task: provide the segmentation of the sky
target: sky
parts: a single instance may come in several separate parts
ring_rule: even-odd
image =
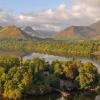
[[[97,21],[100,20],[100,0],[0,0],[0,25],[10,25],[25,26],[31,26],[35,29],[48,30],[58,31],[63,29],[69,26],[80,25],[88,25]]]
[[[11,10],[15,10],[15,13],[25,12],[32,11],[36,11],[43,10],[51,8],[54,8],[61,4],[66,4],[68,6],[72,5],[71,4],[71,0],[0,0],[0,7],[3,8],[10,9]]]

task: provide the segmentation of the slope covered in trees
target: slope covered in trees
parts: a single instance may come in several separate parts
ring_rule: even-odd
[[[8,39],[4,40],[0,40],[0,49],[4,51],[4,50],[20,52],[36,52],[48,54],[59,55],[63,56],[70,55],[78,55],[87,56],[91,54],[92,53],[96,52],[96,51],[100,52],[100,41],[55,41],[39,40],[41,41],[35,40],[36,41],[28,40],[20,40],[20,41],[16,39]]]
[[[41,95],[45,94],[49,92],[53,92],[51,90],[51,88],[55,88],[59,89],[61,84],[60,85],[60,80],[65,80],[73,83],[72,88],[65,87],[60,89],[70,90],[68,91],[73,91],[74,88],[73,85],[77,86],[76,87],[75,89],[83,89],[81,90],[90,89],[88,90],[95,88],[97,85],[98,79],[98,75],[96,67],[91,63],[82,63],[79,61],[67,61],[63,62],[57,61],[53,61],[52,64],[50,64],[43,59],[35,58],[34,58],[31,60],[25,60],[18,58],[10,57],[6,57],[0,57],[0,94],[1,94],[5,97],[9,98],[16,99],[20,98],[27,94],[28,95]],[[67,83],[66,85],[68,85]]]

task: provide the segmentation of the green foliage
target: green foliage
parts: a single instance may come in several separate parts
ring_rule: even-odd
[[[79,72],[78,71],[78,66],[76,66],[76,64],[72,62],[65,62],[64,69],[65,70],[63,70],[67,78],[73,79],[77,78],[75,77],[78,76]]]
[[[35,58],[33,58],[31,63],[35,66],[35,70],[34,68],[35,73],[37,73],[44,70],[45,62],[43,59]]]
[[[32,41],[31,39],[27,40],[19,39],[21,40],[17,39],[0,39],[0,49],[4,51],[4,50],[8,51],[23,52],[36,52],[48,54],[59,55],[65,56],[68,55],[73,55],[88,56],[92,53],[96,52],[94,51],[99,51],[100,53],[100,41],[98,40],[99,41],[95,40],[97,41],[93,40],[88,40],[72,41],[56,41],[44,40],[40,40]]]
[[[10,57],[0,57],[1,60],[0,63],[4,67],[0,67],[0,94],[1,94],[5,97],[13,99],[17,99],[21,98],[23,93],[26,93],[30,91],[34,94],[35,93],[41,94],[42,93],[41,91],[42,89],[45,93],[47,91],[49,87],[59,88],[60,86],[60,78],[63,78],[62,75],[66,75],[64,77],[67,79],[73,80],[75,82],[79,85],[79,88],[85,89],[95,87],[96,83],[97,75],[97,70],[95,66],[91,63],[83,63],[76,61],[68,61],[64,62],[58,61],[53,61],[52,64],[48,64],[44,59],[36,58],[31,59],[33,60],[22,60],[18,58]],[[49,69],[53,71],[51,72],[50,70],[49,72]],[[7,70],[7,66],[9,67]],[[19,63],[20,61],[21,63],[21,64]],[[46,70],[47,68],[48,70]]]
[[[90,86],[94,86],[93,85],[96,80],[97,73],[96,75],[97,71],[97,70],[95,66],[91,63],[84,63],[86,64],[82,64],[84,65],[80,67],[79,70],[79,74],[78,78],[79,76],[79,81],[81,88],[90,88]]]
[[[50,75],[44,78],[46,79],[44,81],[46,82],[44,83],[53,87],[59,88],[60,85],[59,80],[55,75],[52,74]]]
[[[20,60],[18,58],[12,57],[8,56],[10,57],[2,56],[0,56],[0,66],[4,67],[5,69],[6,70],[7,70],[12,67],[17,66],[21,65],[20,64]]]
[[[0,78],[4,72],[4,68],[2,67],[0,67]]]
[[[52,67],[54,72],[56,75],[60,75],[63,69],[62,67],[62,63],[59,61],[53,61],[52,63]]]

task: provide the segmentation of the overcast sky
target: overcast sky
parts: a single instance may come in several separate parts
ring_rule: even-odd
[[[97,21],[100,20],[100,0],[0,0],[0,25],[8,25],[27,26],[31,26],[35,29],[40,29],[53,30],[58,31],[63,29],[69,26],[74,25],[88,25]]]

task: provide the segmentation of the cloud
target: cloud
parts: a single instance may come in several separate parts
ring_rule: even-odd
[[[72,0],[73,2],[71,7],[69,8],[64,4],[60,4],[58,7],[51,9],[44,10],[36,12],[27,12],[19,13],[21,14],[14,16],[11,12],[4,10],[1,9],[0,12],[0,24],[15,24],[19,26],[21,26],[25,25],[25,26],[29,25],[33,27],[35,29],[47,30],[51,30],[58,31],[63,29],[71,25],[88,25],[98,20],[100,20],[100,1],[98,0]]]
[[[6,10],[0,9],[0,25],[9,25],[14,24],[13,21],[14,23],[16,19],[15,18],[13,14],[14,13],[12,13],[8,10]]]
[[[87,5],[93,7],[100,7],[100,0],[73,0],[74,4],[78,4],[79,6],[79,4],[83,5]]]
[[[68,14],[68,12],[65,5],[63,4],[60,5],[57,7],[58,8],[45,10],[35,13],[33,12],[27,13],[23,13],[18,16],[19,23],[23,23],[25,25],[31,25],[35,27],[36,28],[42,28],[40,29],[44,28],[42,29],[55,30],[61,30],[63,25],[64,23],[65,25],[65,20],[69,20],[67,19],[69,18],[67,14]]]
[[[72,10],[73,14],[77,14],[75,15],[80,17],[84,16],[84,18],[88,17],[87,18],[89,17],[91,20],[92,18],[92,20],[90,21],[94,22],[92,21],[93,20],[94,20],[95,21],[100,20],[100,12],[99,14],[100,10],[100,0],[73,0],[73,7],[72,5],[73,12]],[[87,20],[86,19],[86,21],[87,21]]]
[[[85,1],[81,0],[73,0],[73,3],[70,9],[67,8],[65,4],[61,4],[57,7],[54,9],[50,9],[43,11],[38,12],[36,13],[32,12],[28,13],[23,13],[19,16],[19,20],[24,22],[24,24],[30,24],[37,28],[52,30],[60,30],[66,28],[67,26],[74,25],[88,25],[98,20],[100,20],[100,1],[98,0],[83,0]]]

